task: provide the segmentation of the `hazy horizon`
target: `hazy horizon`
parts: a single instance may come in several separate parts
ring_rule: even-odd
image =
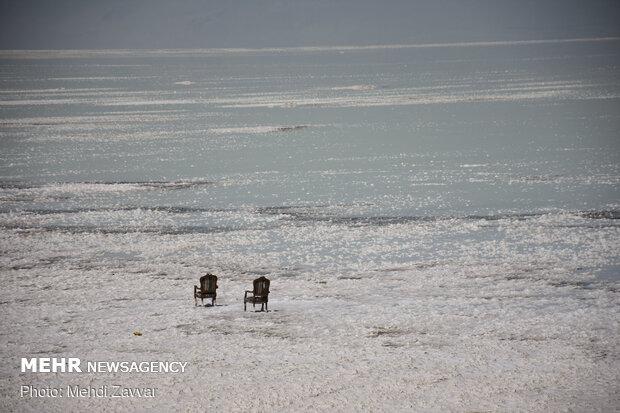
[[[620,4],[612,1],[562,1],[554,0],[517,2],[489,0],[456,1],[452,0],[390,0],[381,3],[365,0],[308,1],[252,0],[212,1],[185,0],[172,3],[161,0],[110,1],[106,2],[61,0],[53,2],[38,0],[0,0],[0,50],[62,50],[151,49],[274,48],[342,46],[393,45],[593,38],[620,37]]]

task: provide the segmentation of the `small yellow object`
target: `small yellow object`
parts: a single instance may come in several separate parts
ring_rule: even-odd
[[[135,331],[137,332],[132,333],[137,336],[141,336],[143,334],[141,332]]]

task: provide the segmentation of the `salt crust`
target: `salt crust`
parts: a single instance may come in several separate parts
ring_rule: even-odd
[[[462,222],[456,221],[414,222],[378,227],[323,224],[283,226],[272,230],[242,230],[231,233],[156,235],[145,233],[69,233],[65,231],[7,230],[0,231],[1,265],[4,287],[0,294],[3,315],[0,351],[4,360],[0,382],[3,411],[71,410],[244,411],[559,411],[611,411],[619,404],[616,388],[619,347],[618,281],[601,281],[591,269],[612,262],[620,246],[617,226],[590,226],[587,219],[568,215],[552,215],[528,219]],[[79,357],[85,360],[187,360],[187,373],[174,375],[116,374],[19,374],[19,357]],[[157,387],[158,397],[151,399],[25,399],[17,396],[20,384],[46,386],[119,384],[130,387]],[[242,294],[258,274],[266,274],[273,280],[269,313],[242,312]],[[194,307],[191,290],[200,274],[210,270],[220,275],[217,307]],[[404,260],[388,247],[396,240],[406,256],[435,244],[434,259]],[[462,234],[458,247],[440,240],[457,239]]]

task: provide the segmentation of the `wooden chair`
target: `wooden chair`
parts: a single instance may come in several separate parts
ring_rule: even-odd
[[[252,303],[254,309],[256,303],[261,303],[261,311],[266,310],[268,313],[268,298],[269,292],[270,280],[263,276],[253,281],[253,291],[245,290],[244,303],[244,311],[246,311],[246,307],[248,302]],[[248,294],[253,294],[249,296]]]
[[[200,278],[200,287],[194,285],[194,291],[195,305],[197,305],[197,298],[200,298],[203,305],[204,305],[204,298],[212,298],[212,306],[216,305],[215,304],[217,293],[216,289],[218,288],[217,283],[217,276],[210,274],[206,274]]]

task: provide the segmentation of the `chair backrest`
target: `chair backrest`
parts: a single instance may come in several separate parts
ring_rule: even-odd
[[[216,292],[217,286],[217,276],[210,274],[206,274],[200,278],[201,291],[203,292],[207,292],[212,293]]]
[[[253,292],[255,296],[265,296],[269,294],[269,290],[270,280],[263,276],[253,281]]]

